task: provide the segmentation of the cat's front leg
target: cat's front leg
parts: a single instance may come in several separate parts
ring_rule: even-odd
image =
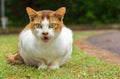
[[[55,61],[51,63],[49,67],[49,69],[53,70],[58,69],[59,69],[59,62],[57,61]]]
[[[42,69],[46,69],[47,67],[47,66],[44,61],[40,61],[37,65],[38,65],[38,70]]]

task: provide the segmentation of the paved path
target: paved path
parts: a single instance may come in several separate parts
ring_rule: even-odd
[[[80,38],[76,40],[75,39],[75,43],[74,41],[75,45],[86,53],[90,55],[94,56],[102,60],[112,63],[116,65],[119,65],[120,67],[120,32],[118,31],[114,31],[112,32],[105,32],[101,34],[94,36],[82,38]]]
[[[112,52],[120,55],[120,32],[118,31],[116,32],[106,33],[104,34],[93,36],[87,38],[87,41],[95,45],[95,46],[103,48],[108,50]]]

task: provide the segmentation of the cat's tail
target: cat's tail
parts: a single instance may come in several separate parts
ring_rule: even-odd
[[[7,56],[7,62],[14,65],[19,65],[24,64],[24,62],[22,58],[19,53],[17,53]]]

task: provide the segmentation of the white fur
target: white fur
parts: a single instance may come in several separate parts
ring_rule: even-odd
[[[47,18],[43,18],[45,19],[41,22],[43,27],[46,28],[44,27],[48,27],[49,23],[49,19],[48,21]]]
[[[64,64],[65,64],[70,57],[72,52],[72,45],[73,41],[72,36],[72,31],[69,29],[65,27],[63,27],[60,33],[53,32],[53,30],[50,31],[50,29],[49,30],[50,32],[48,33],[51,35],[48,35],[51,39],[49,42],[45,42],[41,41],[41,39],[39,39],[39,35],[40,37],[41,38],[42,36],[41,37],[37,31],[36,33],[36,30],[28,30],[21,32],[19,40],[19,52],[25,63],[25,64],[30,65],[37,65],[38,67],[38,69],[43,69],[49,67],[51,69],[55,69]],[[43,31],[39,29],[39,33],[41,31]],[[35,33],[33,32],[35,31]],[[55,38],[53,39],[51,38]]]

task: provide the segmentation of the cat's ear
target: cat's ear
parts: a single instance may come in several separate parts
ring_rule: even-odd
[[[57,10],[55,12],[56,17],[60,20],[62,20],[66,12],[66,8],[64,7],[62,7]]]
[[[37,18],[37,12],[31,8],[29,7],[27,7],[26,10],[28,15],[30,19],[30,21],[33,21],[36,16]]]

